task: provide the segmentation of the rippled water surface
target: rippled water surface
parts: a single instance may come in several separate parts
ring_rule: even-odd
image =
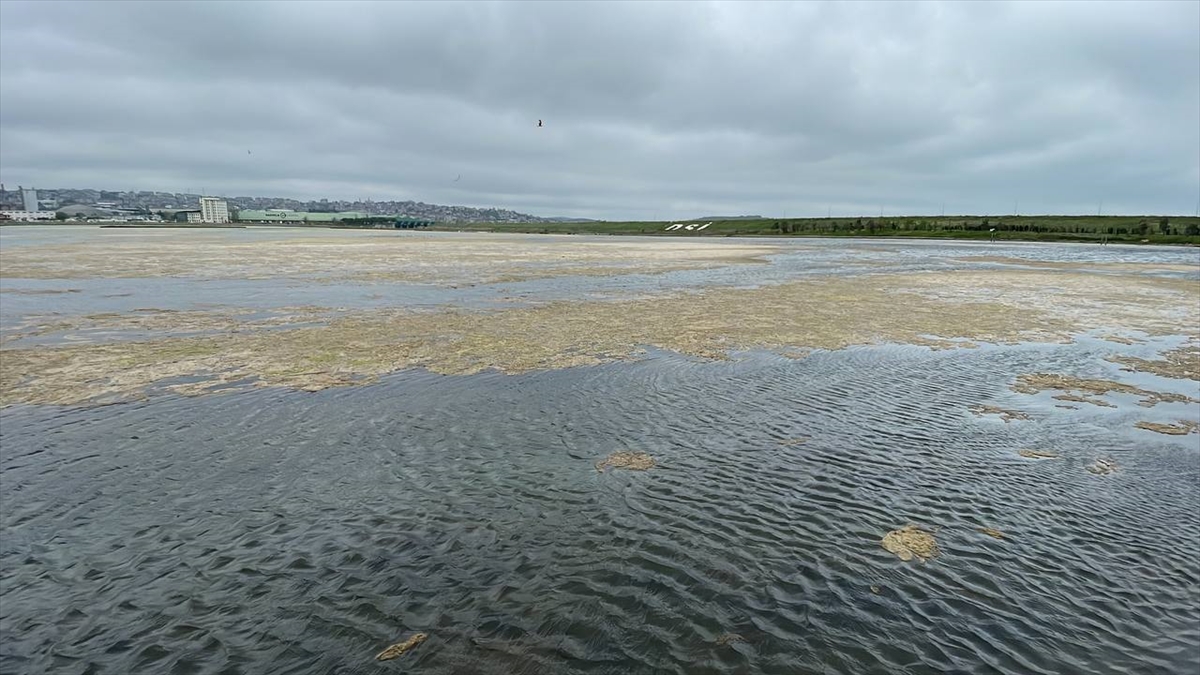
[[[1077,345],[938,351],[901,346],[853,349],[796,360],[752,353],[727,363],[704,363],[661,353],[636,363],[512,376],[443,377],[405,372],[376,385],[310,394],[271,390],[85,409],[11,408],[2,424],[3,518],[0,670],[16,673],[937,673],[1193,673],[1200,667],[1200,611],[1197,607],[1200,452],[1194,441],[1136,430],[1132,421],[1197,415],[1183,404],[1061,410],[1048,398],[1008,391],[1009,374],[1047,368],[1092,375],[1110,348],[1086,340]],[[926,563],[903,562],[879,546],[884,533],[911,521],[936,530],[942,555]],[[649,452],[659,464],[648,472],[596,471],[594,461],[618,449]],[[375,653],[419,630],[430,639],[395,662],[374,662]],[[1023,410],[1032,419],[1008,423],[966,410],[977,402]],[[1099,456],[1116,460],[1118,472],[1097,477],[1084,469]],[[1061,458],[1036,462],[1016,455],[1024,447],[1055,450]],[[1006,538],[987,537],[978,527],[997,528]],[[729,632],[745,640],[717,644]]]
[[[1150,359],[1181,342],[1171,337],[1128,346],[1083,335],[1076,344],[1000,346],[944,351],[894,345],[815,353],[799,360],[751,352],[722,363],[652,351],[641,361],[521,375],[438,376],[409,370],[370,385],[309,393],[263,388],[188,399],[157,393],[144,402],[86,408],[19,406],[3,409],[0,440],[0,673],[739,673],[1200,673],[1200,441],[1135,429],[1137,421],[1200,420],[1200,406],[1176,403],[1141,408],[1132,394],[1109,394],[1112,409],[1014,393],[1009,386],[1020,373],[1065,373],[1200,397],[1200,383],[1122,371],[1104,358],[1117,353]],[[967,255],[1091,265],[1148,261],[1183,267],[1146,273],[1200,279],[1200,252],[1192,249],[947,242],[755,239],[783,247],[768,262],[664,273],[542,279],[456,287],[410,283],[308,283],[301,279],[0,279],[0,336],[32,317],[158,309],[321,307],[484,306],[497,301],[632,297],[711,285],[754,286],[810,275],[991,268],[996,262],[963,262]],[[902,561],[879,545],[885,533],[911,522],[935,531],[941,554],[927,563]],[[97,235],[81,228],[2,228],[4,249],[72,243]],[[646,472],[595,470],[597,460],[622,450],[652,454],[658,465]],[[334,236],[252,229],[205,233],[248,243],[277,237]],[[375,662],[377,652],[419,631],[430,638],[394,662]],[[973,404],[1026,412],[1024,421],[972,415]],[[1100,477],[1086,468],[1101,457],[1115,462],[1117,471]],[[1056,460],[1024,459],[1021,448],[1056,452]],[[29,338],[31,346],[64,340],[54,333]]]

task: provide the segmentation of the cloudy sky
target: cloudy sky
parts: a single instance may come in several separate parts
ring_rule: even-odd
[[[1200,1],[1096,2],[798,3],[352,2],[18,2],[0,1],[0,181],[12,185],[201,192],[229,195],[394,199],[509,208],[539,215],[669,219],[718,214],[823,215],[974,213],[1195,213],[1200,206]]]

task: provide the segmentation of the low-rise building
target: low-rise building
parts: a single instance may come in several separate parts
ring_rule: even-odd
[[[241,210],[238,214],[238,221],[245,223],[286,223],[293,224],[316,223],[328,223],[350,219],[370,217],[368,213],[355,211],[337,212],[306,212],[287,209],[268,209],[264,210]]]
[[[20,221],[51,220],[55,219],[55,212],[51,211],[46,212],[22,210],[23,211],[0,211],[0,216],[7,220]]]
[[[162,209],[156,213],[166,222],[201,222],[201,211],[198,209]]]

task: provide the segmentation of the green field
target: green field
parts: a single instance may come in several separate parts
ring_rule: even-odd
[[[450,230],[560,234],[586,234],[684,236],[782,236],[906,237],[999,240],[1109,242],[1200,245],[1200,218],[1188,216],[1003,216],[996,217],[964,216],[914,217],[856,218],[808,218],[737,220],[716,220],[703,231],[667,230],[672,222],[657,222],[507,223],[439,224],[430,229]],[[674,221],[689,224],[710,221]]]

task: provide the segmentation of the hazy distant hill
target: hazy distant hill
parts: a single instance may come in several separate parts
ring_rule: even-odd
[[[451,223],[460,222],[509,223],[588,222],[583,219],[541,217],[506,209],[440,205],[414,201],[332,200],[314,200],[306,201],[279,197],[223,196],[232,209],[260,210],[267,209],[289,209],[299,211],[328,212],[355,211],[381,216],[402,215],[417,219]],[[174,208],[198,208],[199,194],[138,191],[119,191],[62,188],[50,189],[38,188],[39,199],[60,205],[73,204],[92,206],[102,203],[102,207],[112,208],[156,210]],[[0,206],[20,209],[20,194],[13,189],[0,194]]]
[[[760,215],[740,215],[738,216],[706,216],[694,219],[694,220],[717,221],[748,220],[760,220],[764,217]]]

